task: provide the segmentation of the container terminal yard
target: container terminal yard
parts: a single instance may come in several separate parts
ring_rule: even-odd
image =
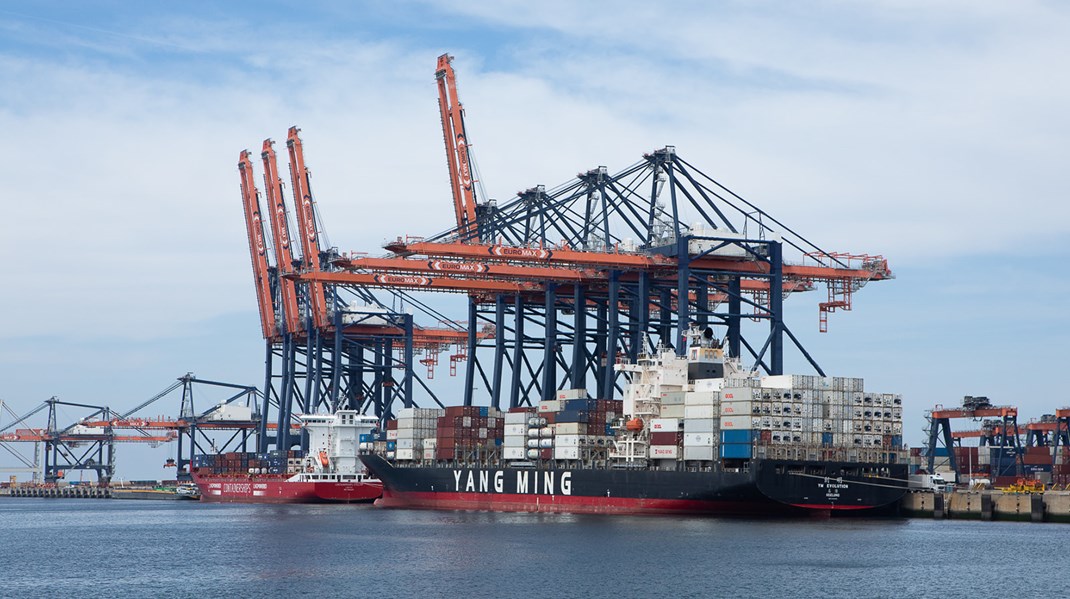
[[[1070,409],[1052,407],[1052,413],[1019,424],[1017,408],[977,396],[929,410],[926,447],[907,449],[903,442],[902,397],[826,370],[786,323],[784,302],[795,295],[819,295],[817,327],[824,334],[867,284],[895,279],[883,255],[826,250],[715,180],[671,146],[653,149],[622,170],[587,166],[572,180],[554,187],[534,185],[501,202],[483,192],[470,147],[451,56],[442,55],[435,68],[454,219],[443,232],[422,236],[393,231],[378,256],[328,247],[298,127],[287,132],[288,178],[281,174],[274,140],[262,141],[259,180],[251,151],[238,152],[238,173],[264,348],[265,377],[261,388],[185,376],[134,408],[122,411],[53,398],[22,415],[0,402],[0,446],[32,480],[4,482],[0,494],[15,497],[181,497],[227,500],[227,485],[255,490],[262,480],[342,484],[346,476],[365,476],[358,460],[330,440],[349,429],[353,450],[386,485],[383,506],[400,495],[390,476],[454,468],[534,468],[536,473],[592,468],[644,469],[655,480],[665,472],[743,474],[773,460],[788,472],[843,483],[831,470],[805,470],[815,465],[860,466],[857,484],[881,476],[899,491],[892,513],[938,517],[1070,521]],[[115,444],[175,444],[174,492],[145,484],[131,490],[115,484]],[[466,314],[447,315],[434,298],[449,293],[466,301]],[[784,353],[792,351],[809,367],[807,375],[786,372]],[[209,407],[193,401],[204,386],[227,396]],[[311,500],[308,496],[261,490],[260,500]],[[69,474],[92,471],[96,484],[67,484]],[[84,413],[76,422],[60,422],[59,407]],[[209,473],[223,490],[205,496]],[[824,512],[843,508],[831,500],[814,505]],[[680,383],[667,382],[673,368],[683,368]],[[337,415],[338,422],[317,421],[314,415]],[[790,504],[812,506],[808,496]],[[562,474],[556,495],[566,494]]]

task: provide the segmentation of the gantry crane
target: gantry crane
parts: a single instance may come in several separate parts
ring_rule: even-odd
[[[44,409],[48,410],[46,428],[22,428],[9,432],[0,433],[0,443],[27,442],[44,445],[44,479],[46,483],[53,483],[65,477],[66,473],[73,470],[94,470],[100,486],[108,486],[114,474],[115,464],[115,443],[142,443],[157,444],[172,441],[177,437],[173,431],[162,434],[120,434],[109,424],[114,413],[108,407],[68,402],[52,397],[30,413],[10,424],[7,428],[23,423],[31,416]],[[57,406],[93,410],[90,414],[77,423],[62,428],[58,426]]]
[[[290,232],[286,194],[278,175],[278,166],[271,139],[264,140],[262,153],[265,185],[272,223],[270,236],[275,266],[270,265],[260,213],[259,194],[253,182],[253,168],[247,151],[240,153],[239,167],[249,243],[266,348],[265,389],[263,414],[268,414],[269,403],[280,407],[273,427],[262,421],[259,450],[266,451],[269,444],[287,448],[298,441],[283,425],[296,413],[373,406],[376,414],[388,418],[393,399],[410,406],[413,389],[412,363],[416,355],[426,355],[421,361],[433,373],[438,353],[456,347],[450,358],[451,374],[466,355],[459,345],[467,340],[467,333],[455,326],[428,327],[415,324],[412,314],[390,310],[365,288],[351,287],[357,301],[346,304],[325,277],[334,266],[331,257],[337,250],[321,247],[322,235],[298,127],[290,127],[287,139],[291,184],[301,248],[300,258],[295,256]],[[479,339],[492,336],[491,329],[480,332]],[[403,286],[387,286],[398,296]],[[393,374],[398,368],[405,370],[399,381]],[[281,438],[273,439],[267,434],[271,427]],[[274,367],[276,360],[280,366],[278,376]],[[369,373],[373,380],[363,381]]]
[[[683,336],[691,325],[718,327],[730,356],[750,359],[756,368],[771,374],[784,373],[784,347],[793,344],[818,374],[825,374],[784,322],[783,301],[788,294],[827,286],[830,300],[819,305],[821,330],[827,330],[827,313],[852,309],[852,297],[865,283],[895,278],[881,255],[828,253],[687,162],[670,146],[643,155],[641,161],[612,175],[605,166],[578,173],[576,179],[551,189],[536,184],[502,204],[477,197],[475,168],[450,56],[442,55],[435,66],[455,225],[427,238],[401,238],[384,246],[392,255],[384,257],[337,257],[314,268],[306,256],[298,269],[277,275],[303,289],[318,285],[355,294],[371,307],[387,307],[371,293],[379,289],[411,306],[420,292],[462,293],[469,300],[464,338],[452,357],[466,361],[463,404],[474,405],[478,389],[494,407],[529,405],[565,387],[590,388],[594,396],[611,399],[620,387],[614,362],[633,358],[655,341],[683,352]],[[332,398],[375,406],[376,413],[388,414],[393,400],[413,405],[412,361],[419,349],[445,346],[420,340],[421,328],[400,311],[368,316],[345,314],[350,305],[327,296],[328,335],[313,327],[295,334],[303,339],[322,337],[324,352],[306,345],[302,361],[287,353],[282,361],[290,376],[313,380]],[[766,324],[767,332],[753,343],[751,320]],[[295,198],[305,197],[307,179],[293,183]],[[315,312],[310,294],[297,294],[302,306]],[[296,155],[291,155],[291,174],[305,172]],[[421,362],[432,368],[438,357],[427,356]],[[415,380],[440,405],[429,387]],[[388,358],[401,346],[400,358]],[[293,387],[283,375],[283,388]]]
[[[928,471],[932,473],[935,465],[935,453],[941,436],[948,453],[950,465],[956,476],[961,474],[960,466],[957,462],[954,450],[954,437],[950,424],[950,419],[960,419],[999,418],[991,426],[1000,430],[999,440],[1003,443],[1000,447],[1012,449],[1015,455],[1016,466],[1015,476],[1021,476],[1024,469],[1024,460],[1017,418],[1018,411],[1016,407],[1006,406],[994,406],[986,396],[965,396],[961,408],[945,408],[938,406],[929,413],[930,426],[927,449]],[[1003,473],[993,472],[998,475]]]

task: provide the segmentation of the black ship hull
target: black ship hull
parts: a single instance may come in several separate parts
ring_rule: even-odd
[[[360,458],[384,484],[383,496],[375,504],[382,507],[499,511],[637,514],[653,513],[679,513],[725,515],[804,515],[810,513],[835,514],[873,514],[891,512],[906,491],[907,470],[905,465],[777,461],[769,460],[756,461],[746,471],[667,471],[647,469],[618,469],[521,467],[475,468],[464,466],[395,466],[378,455],[365,455]]]

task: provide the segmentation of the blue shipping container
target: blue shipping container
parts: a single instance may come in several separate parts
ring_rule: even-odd
[[[741,430],[721,430],[721,442],[730,444],[734,443],[745,444],[750,444],[753,439],[753,435],[754,431],[749,429],[745,429]]]
[[[585,411],[563,411],[556,414],[555,419],[555,423],[584,423],[588,422],[588,413]]]
[[[564,410],[571,411],[589,411],[597,408],[597,400],[577,399],[572,399],[570,400],[566,400],[564,404]]]
[[[489,414],[489,408],[485,406],[481,407],[479,407],[479,416],[483,417],[487,417]]]
[[[737,444],[725,443],[722,444],[720,453],[722,458],[737,459],[746,459],[751,457],[751,445],[747,444]],[[740,431],[731,431],[735,433]]]
[[[388,451],[392,451],[396,449],[396,441],[387,441],[386,443],[386,447]]]
[[[368,443],[373,442],[373,436],[370,434],[360,434],[358,439],[360,443]]]
[[[822,435],[822,445],[829,446],[833,445],[834,441],[833,437],[833,433],[829,432],[823,432]]]

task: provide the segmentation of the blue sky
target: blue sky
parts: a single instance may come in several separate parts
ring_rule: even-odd
[[[0,174],[5,182],[0,237],[6,293],[0,295],[0,398],[22,413],[49,396],[122,408],[138,404],[187,371],[212,379],[260,384],[262,354],[235,169],[238,153],[299,124],[330,242],[342,250],[376,251],[387,237],[442,231],[452,218],[432,73],[438,54],[453,53],[473,147],[490,195],[502,199],[537,183],[552,186],[597,165],[619,171],[650,150],[672,143],[684,158],[827,249],[887,256],[898,279],[866,287],[855,299],[855,312],[832,315],[829,334],[817,334],[817,306],[824,291],[789,298],[790,325],[829,373],[866,377],[868,385],[906,396],[907,441],[919,444],[924,409],[979,393],[1022,408],[1023,420],[1067,404],[1060,375],[1070,338],[1065,306],[1070,286],[1062,270],[1070,257],[1068,149],[1070,81],[1062,59],[1070,54],[1070,11],[1055,2],[960,2],[683,2],[667,7],[643,2],[352,3],[192,3],[137,6],[116,2],[6,2],[0,9]]]

